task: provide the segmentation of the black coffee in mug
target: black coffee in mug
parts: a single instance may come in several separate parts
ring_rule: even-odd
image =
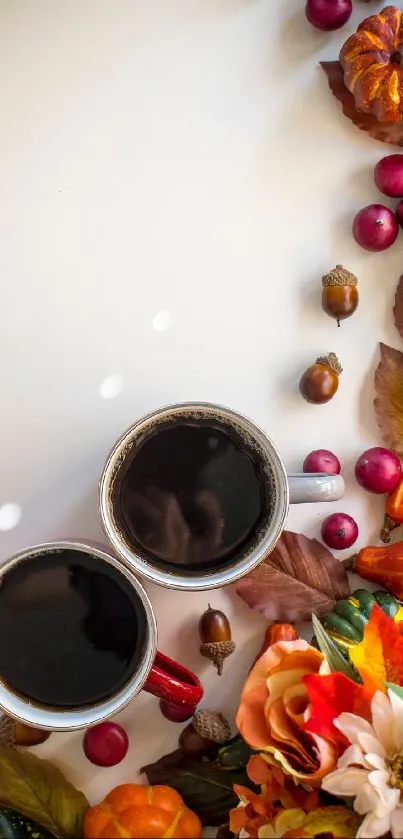
[[[142,657],[147,637],[147,618],[141,601],[126,577],[105,561],[73,549],[53,550],[16,564],[0,580],[0,677],[16,693],[44,706],[62,708],[86,707],[105,700],[125,686]]]
[[[237,430],[221,419],[172,418],[156,421],[135,443],[117,472],[113,490],[114,515],[116,523],[127,543],[157,566],[195,570],[208,570],[227,565],[252,541],[271,515],[270,483],[257,447]]]

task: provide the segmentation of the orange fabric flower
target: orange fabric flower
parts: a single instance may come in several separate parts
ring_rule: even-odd
[[[337,760],[337,746],[330,740],[316,734],[304,731],[303,726],[310,714],[308,693],[303,681],[304,677],[311,674],[328,673],[329,669],[323,655],[302,639],[288,642],[281,641],[271,646],[260,658],[252,669],[243,688],[236,723],[241,735],[252,748],[272,754],[286,772],[299,781],[303,781],[313,786],[320,786],[321,779],[335,767]]]
[[[283,770],[270,756],[254,755],[249,759],[246,769],[248,776],[253,783],[261,787],[261,792],[257,793],[246,787],[234,784],[233,790],[239,798],[242,805],[230,811],[230,830],[237,835],[243,828],[251,839],[256,839],[260,828],[270,823],[274,819],[280,808],[303,808],[305,812],[316,810],[320,805],[321,799],[319,790],[309,792],[296,784],[291,776],[285,776]]]

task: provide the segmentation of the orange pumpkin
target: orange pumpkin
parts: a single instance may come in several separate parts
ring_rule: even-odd
[[[403,122],[403,12],[394,6],[388,6],[379,13],[366,18],[358,27],[357,32],[350,37],[343,46],[340,53],[340,60],[344,73],[344,84],[353,95],[357,109],[372,114],[382,123]]]
[[[123,784],[112,790],[100,804],[88,810],[84,825],[84,835],[85,839],[143,839],[200,839],[202,826],[198,816],[186,807],[182,798],[175,790],[167,786],[145,786],[137,784]]]

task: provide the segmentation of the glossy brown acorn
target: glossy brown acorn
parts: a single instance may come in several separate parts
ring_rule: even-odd
[[[337,391],[339,383],[339,376],[342,372],[342,368],[335,354],[330,352],[327,357],[318,357],[315,364],[309,367],[303,374],[300,380],[299,387],[300,392],[304,399],[309,402],[315,404],[323,404],[331,400]]]
[[[35,728],[21,723],[6,715],[0,716],[0,747],[11,748],[15,746],[26,746],[26,747],[38,745],[46,741],[50,736],[51,732]]]
[[[334,269],[322,277],[322,308],[328,315],[336,320],[339,327],[340,321],[349,317],[354,313],[358,305],[358,300],[357,277],[346,269],[341,265],[337,265]]]
[[[224,660],[235,651],[235,644],[232,640],[231,635],[231,628],[227,617],[222,611],[213,609],[209,605],[207,610],[203,613],[199,621],[199,633],[202,644],[200,648],[200,652],[203,656],[211,659],[217,669],[218,675],[222,674]]]
[[[202,615],[199,622],[199,634],[202,642],[204,643],[226,641],[231,640],[231,630],[229,621],[227,617],[222,611],[213,609],[209,605],[207,610]]]

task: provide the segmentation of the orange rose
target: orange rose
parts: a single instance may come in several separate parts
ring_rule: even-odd
[[[302,678],[309,674],[326,674],[330,672],[326,660],[322,654],[302,639],[288,642],[280,641],[271,646],[254,665],[245,683],[236,720],[237,727],[247,743],[254,749],[269,752],[282,766],[285,772],[292,775],[298,782],[305,782],[314,787],[319,786],[322,778],[334,769],[337,762],[337,748],[335,743],[316,734],[305,732],[302,727],[309,717],[310,709],[308,694]]]

